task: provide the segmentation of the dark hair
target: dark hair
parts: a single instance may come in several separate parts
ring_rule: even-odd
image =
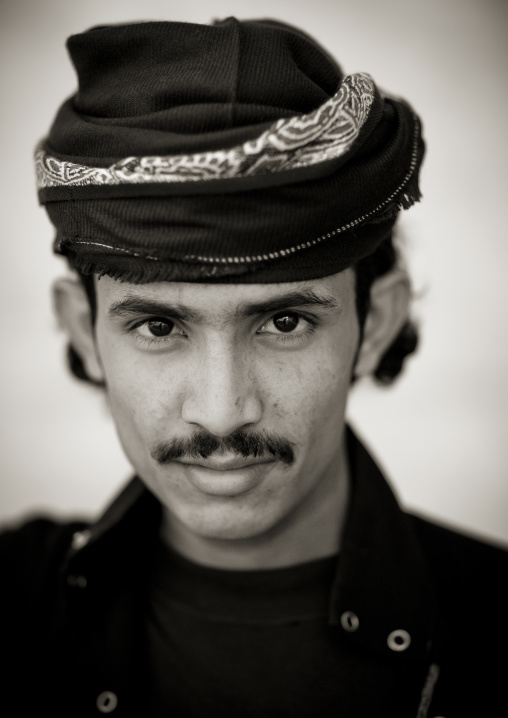
[[[393,234],[379,245],[373,253],[358,261],[353,267],[356,277],[356,307],[360,329],[360,344],[362,337],[366,319],[371,305],[370,296],[371,287],[374,281],[396,267],[399,259],[398,252],[394,243]],[[389,385],[400,375],[406,357],[415,352],[418,345],[418,327],[415,321],[409,318],[404,324],[391,344],[382,356],[376,369],[373,374],[375,380],[382,385]]]
[[[353,267],[356,277],[356,308],[362,337],[365,323],[370,307],[370,292],[373,282],[379,277],[387,273],[397,265],[398,255],[392,236],[381,243],[373,253],[358,261]],[[375,380],[382,385],[388,385],[400,374],[406,357],[414,352],[418,343],[418,331],[414,321],[408,320],[404,325],[381,359],[374,373]],[[70,344],[67,350],[68,363],[72,373],[76,378],[102,387],[104,384],[91,379],[87,374],[81,358]],[[90,305],[92,319],[94,323],[96,314],[96,296],[93,278],[93,274],[85,274],[75,269],[85,289]]]

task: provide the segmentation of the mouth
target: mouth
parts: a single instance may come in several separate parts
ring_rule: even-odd
[[[219,472],[237,471],[261,464],[271,463],[276,460],[272,457],[252,457],[248,458],[236,457],[224,458],[219,457],[203,459],[179,459],[178,463],[191,466],[195,466]]]
[[[254,457],[247,458],[235,456],[231,457],[219,457],[203,459],[180,459],[174,462],[181,466],[190,484],[201,494],[217,498],[230,499],[252,492],[266,477],[277,462],[273,457]]]

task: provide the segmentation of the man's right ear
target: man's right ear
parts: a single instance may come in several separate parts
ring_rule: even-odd
[[[53,288],[53,296],[54,308],[61,327],[66,333],[70,343],[81,359],[87,375],[93,380],[100,383],[104,381],[103,371],[97,349],[94,329],[92,324],[90,304],[82,283],[76,278],[62,278],[55,281]]]

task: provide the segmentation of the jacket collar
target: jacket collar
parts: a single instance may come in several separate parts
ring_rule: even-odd
[[[337,571],[330,603],[330,619],[353,644],[403,660],[424,658],[431,648],[436,604],[434,588],[410,517],[401,510],[392,491],[372,458],[349,428],[347,438],[352,485],[352,498],[343,536]]]

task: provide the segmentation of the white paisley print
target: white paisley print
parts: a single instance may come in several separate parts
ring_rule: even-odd
[[[127,157],[106,168],[92,167],[58,159],[49,155],[39,146],[35,154],[38,188],[82,186],[87,185],[110,185],[204,181],[254,176],[307,167],[343,156],[353,145],[368,117],[375,95],[375,86],[369,74],[360,73],[346,76],[335,95],[311,113],[278,120],[257,138],[234,148],[203,153],[163,156]]]

